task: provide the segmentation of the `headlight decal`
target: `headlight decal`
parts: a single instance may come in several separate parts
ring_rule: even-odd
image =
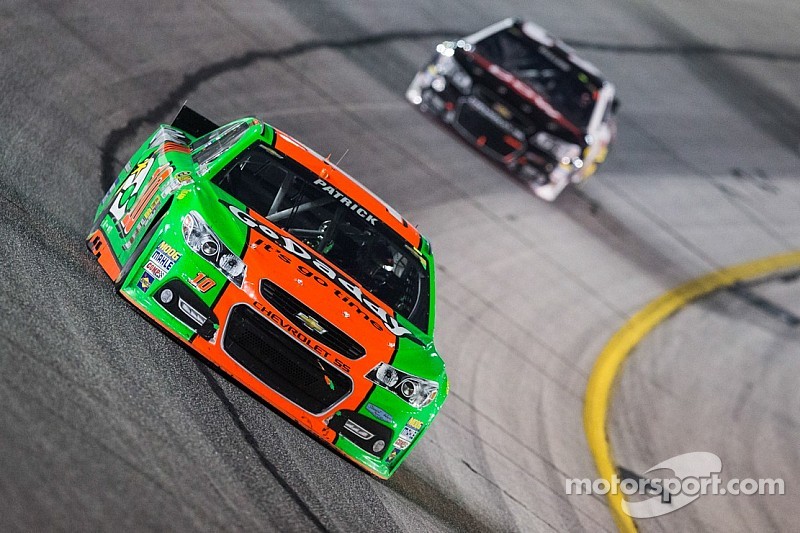
[[[184,240],[191,249],[211,264],[237,286],[241,288],[246,271],[246,266],[242,259],[232,252],[210,228],[198,212],[192,211],[183,218],[182,228]]]

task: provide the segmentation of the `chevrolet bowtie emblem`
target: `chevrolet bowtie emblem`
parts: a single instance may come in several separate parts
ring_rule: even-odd
[[[296,314],[296,316],[303,324],[308,329],[319,334],[323,334],[328,331],[313,317],[311,317],[301,312]]]
[[[511,118],[512,114],[508,107],[500,103],[495,103],[492,108],[500,115],[507,120]]]

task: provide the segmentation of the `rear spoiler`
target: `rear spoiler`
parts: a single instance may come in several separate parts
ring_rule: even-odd
[[[171,124],[175,128],[179,129],[192,136],[198,138],[220,127],[212,121],[190,108],[184,104],[174,119]]]

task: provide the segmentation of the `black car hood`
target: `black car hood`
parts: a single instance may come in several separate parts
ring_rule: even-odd
[[[513,116],[509,120],[530,136],[539,131],[545,131],[556,136],[583,146],[585,132],[550,105],[543,95],[538,93],[526,83],[479,54],[459,47],[455,49],[454,57],[459,64],[470,76],[473,82],[472,93],[480,92],[484,99],[495,101],[507,108]]]

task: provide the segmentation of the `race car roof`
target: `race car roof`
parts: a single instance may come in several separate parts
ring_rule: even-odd
[[[421,246],[422,238],[418,230],[406,221],[400,214],[354,178],[340,169],[334,164],[297,140],[285,133],[275,129],[276,135],[275,147],[313,172],[350,199],[364,208],[417,249]]]

